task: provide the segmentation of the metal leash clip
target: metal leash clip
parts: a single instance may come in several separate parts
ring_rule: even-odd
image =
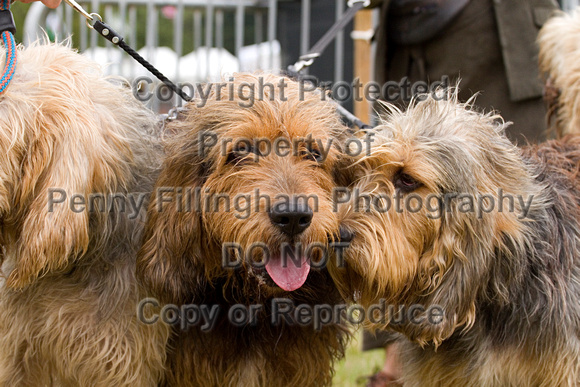
[[[99,14],[95,13],[89,13],[79,4],[74,0],[63,0],[76,11],[86,18],[86,23],[89,28],[93,29],[94,25],[97,20],[101,22],[102,22],[102,18]]]
[[[352,8],[355,4],[360,3],[362,3],[364,8],[368,7],[371,3],[371,1],[369,0],[350,0],[347,2],[347,6],[350,8]]]
[[[299,59],[293,66],[294,71],[299,72],[303,69],[310,66],[314,61],[314,60],[320,56],[320,53],[316,52],[317,53],[311,53],[300,56]]]

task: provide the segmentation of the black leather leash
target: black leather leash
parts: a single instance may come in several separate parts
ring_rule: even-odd
[[[162,82],[183,99],[187,101],[191,101],[192,97],[186,94],[183,89],[176,85],[126,43],[123,37],[109,26],[103,22],[101,16],[95,13],[88,13],[74,0],[66,0],[64,1],[86,18],[87,26],[95,30],[102,36],[113,44],[121,48],[155,76]]]
[[[182,98],[186,101],[191,101],[192,97],[186,94],[180,87],[175,84],[165,76],[124,41],[123,37],[109,26],[103,22],[101,16],[95,13],[89,13],[82,8],[75,0],[66,0],[64,1],[86,18],[87,26],[93,29],[106,39],[123,50],[154,75],[162,82]],[[288,67],[288,75],[294,78],[301,79],[300,71],[304,68],[309,66],[321,55],[324,50],[332,41],[336,36],[352,19],[359,10],[369,5],[370,0],[351,0],[348,2],[349,10],[343,14],[315,45],[305,54],[301,56],[295,64]],[[337,103],[337,110],[351,125],[355,125],[361,129],[367,129],[372,127],[363,122],[339,104]]]

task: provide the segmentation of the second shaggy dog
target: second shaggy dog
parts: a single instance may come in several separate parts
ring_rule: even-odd
[[[166,157],[149,210],[144,242],[138,262],[138,273],[146,289],[162,303],[177,305],[177,311],[202,305],[217,308],[219,314],[214,326],[203,329],[198,325],[183,330],[182,321],[174,326],[168,346],[167,386],[321,386],[330,384],[333,361],[343,355],[347,334],[345,326],[339,322],[327,325],[318,330],[312,325],[293,321],[300,306],[304,310],[319,305],[334,305],[342,301],[326,270],[314,268],[339,230],[339,222],[332,205],[333,176],[339,172],[338,158],[345,130],[332,104],[321,100],[322,94],[300,91],[300,85],[288,79],[271,75],[258,76],[239,74],[230,82],[214,85],[208,98],[190,103],[180,117],[166,128]],[[235,322],[231,311],[241,305],[244,309],[257,308],[253,318]],[[293,303],[285,307],[288,318],[276,318],[276,300]]]

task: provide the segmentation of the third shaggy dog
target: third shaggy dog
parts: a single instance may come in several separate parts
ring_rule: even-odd
[[[505,125],[497,116],[480,114],[451,99],[438,101],[431,97],[417,103],[404,113],[393,108],[376,131],[378,136],[371,155],[360,160],[353,168],[353,192],[368,199],[345,203],[343,227],[354,236],[346,255],[346,269],[331,267],[331,273],[345,296],[354,295],[365,306],[383,300],[407,311],[414,305],[441,308],[443,314],[434,319],[420,309],[413,320],[394,313],[373,324],[374,328],[391,328],[403,334],[404,386],[433,386],[530,386],[576,386],[580,375],[580,307],[580,139],[571,137],[522,150],[510,143],[504,134]],[[396,200],[404,204],[396,208]]]

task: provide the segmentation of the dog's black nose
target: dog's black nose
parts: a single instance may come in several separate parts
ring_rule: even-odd
[[[310,226],[313,216],[313,212],[307,204],[301,203],[284,203],[275,204],[270,211],[269,215],[271,222],[287,235],[292,237],[298,235],[304,231]]]

